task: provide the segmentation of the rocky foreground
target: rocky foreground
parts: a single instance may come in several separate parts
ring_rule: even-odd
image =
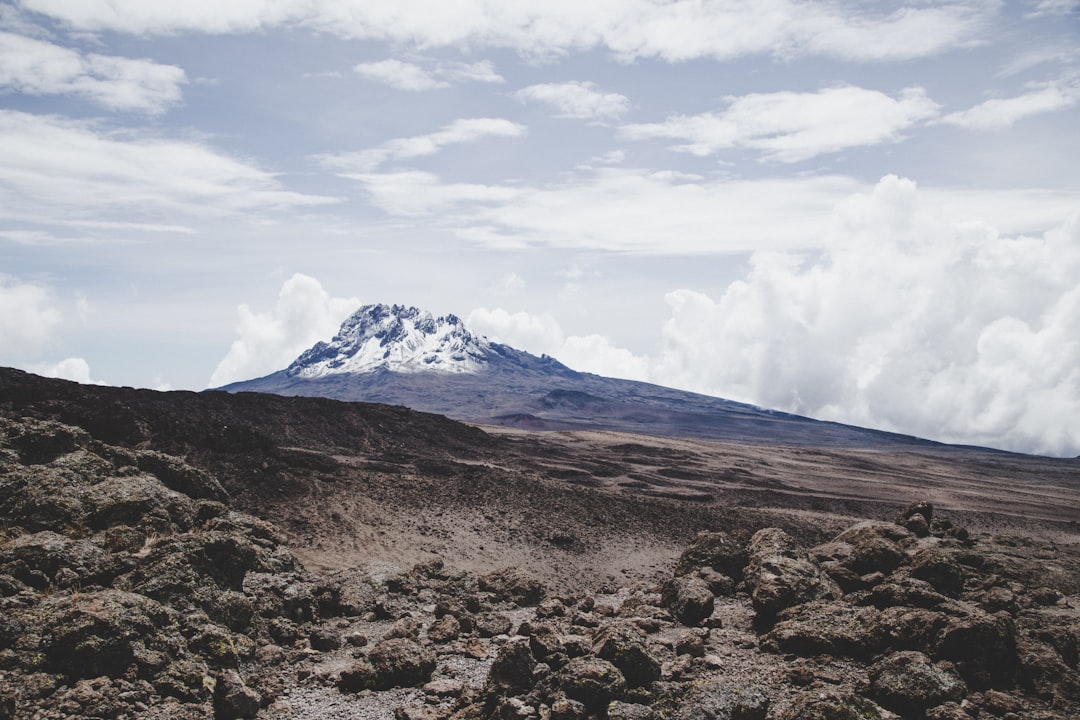
[[[909,507],[892,523],[865,520],[817,547],[803,548],[783,529],[700,532],[661,585],[601,588],[572,597],[551,597],[524,567],[475,575],[452,569],[452,557],[403,570],[382,566],[356,567],[318,576],[302,568],[272,524],[233,510],[217,478],[168,454],[103,444],[79,428],[47,420],[0,420],[0,718],[395,718],[399,720],[582,720],[586,718],[708,720],[1080,718],[1080,605],[1076,575],[1063,568],[1055,545],[1018,536],[974,535],[942,518],[926,503]]]

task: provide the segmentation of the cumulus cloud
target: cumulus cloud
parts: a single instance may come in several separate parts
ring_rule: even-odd
[[[0,216],[15,217],[35,216],[40,222],[61,222],[75,218],[95,220],[112,213],[144,218],[155,213],[201,217],[329,204],[338,199],[292,192],[282,187],[275,174],[196,142],[112,133],[95,124],[0,109],[0,209]]]
[[[523,102],[540,102],[553,106],[558,112],[558,117],[574,119],[598,120],[620,116],[630,109],[630,103],[628,98],[618,93],[602,92],[596,89],[595,83],[589,82],[572,81],[563,83],[551,83],[530,85],[513,93],[514,98]]]
[[[256,378],[285,368],[303,352],[317,342],[332,337],[346,318],[362,304],[355,298],[333,298],[323,288],[319,281],[297,272],[282,285],[275,308],[266,312],[255,312],[246,304],[239,306],[238,337],[215,369],[210,379],[209,387],[217,387],[233,382]]]
[[[62,320],[62,315],[51,290],[45,286],[23,281],[0,273],[0,356],[8,362],[31,357],[43,347],[52,337]]]
[[[63,379],[84,384],[105,385],[102,381],[92,379],[89,364],[85,359],[78,357],[70,357],[55,363],[37,363],[24,366],[26,370],[45,377]]]
[[[630,140],[669,139],[684,141],[672,149],[703,156],[734,148],[745,148],[761,152],[764,159],[791,163],[850,148],[876,145],[901,139],[903,131],[937,114],[938,107],[921,88],[908,88],[897,99],[880,92],[856,87],[837,87],[810,93],[785,92],[756,94],[726,98],[727,109],[721,112],[674,116],[661,123],[627,125],[620,128],[620,135]]]
[[[791,253],[757,253],[747,278],[732,284],[718,300],[684,289],[667,295],[672,314],[663,331],[665,350],[651,368],[653,379],[677,386],[822,418],[952,441],[1066,456],[1080,452],[1080,235],[1080,216],[1074,215],[1065,225],[1040,237],[1004,237],[985,225],[957,228],[922,207],[914,183],[887,176],[868,194],[858,194],[837,208],[825,255],[814,263]]]
[[[471,330],[492,340],[539,355],[546,354],[576,370],[641,381],[647,377],[649,364],[647,359],[636,356],[630,351],[616,346],[606,337],[596,334],[584,336],[565,335],[557,320],[549,314],[535,314],[524,312],[511,313],[501,308],[476,308],[469,315],[465,323]]]
[[[161,64],[145,59],[135,59],[97,54],[86,54],[42,40],[0,31],[0,89],[33,95],[72,95],[81,97],[111,110],[159,114],[182,99],[181,86],[187,82],[185,72],[179,67]]]
[[[1052,85],[1010,98],[997,98],[986,101],[967,110],[948,114],[941,118],[940,122],[968,129],[981,130],[996,130],[1010,127],[1017,122],[1033,116],[1065,109],[1080,102],[1080,88],[1066,86]]]
[[[313,159],[323,167],[337,171],[370,172],[387,162],[433,155],[448,145],[475,142],[486,137],[523,137],[527,132],[527,126],[500,118],[469,118],[459,119],[431,134],[389,140],[378,147],[356,153],[330,154],[315,155]]]
[[[401,61],[396,59],[389,59],[381,61],[356,64],[353,68],[354,72],[367,79],[385,84],[398,89],[414,92],[418,92],[449,87],[454,83],[471,82],[500,83],[505,81],[496,71],[492,62],[486,60],[473,63],[451,62],[429,62],[427,68],[419,64]]]
[[[401,0],[391,4],[357,0],[295,0],[220,3],[202,0],[180,4],[163,0],[21,0],[22,6],[84,30],[107,30],[140,34],[184,32],[235,33],[260,31],[277,26],[302,26],[348,38],[381,40],[400,46],[509,48],[528,56],[551,57],[573,51],[606,49],[620,59],[657,58],[675,62],[698,58],[728,59],[748,55],[774,55],[786,58],[816,55],[866,61],[925,57],[978,42],[998,11],[996,4],[955,2],[909,5],[890,11],[868,3],[784,0],[756,3],[703,3],[696,0],[640,0],[618,3],[552,3],[545,0],[524,0],[508,3],[441,2],[432,0]]]

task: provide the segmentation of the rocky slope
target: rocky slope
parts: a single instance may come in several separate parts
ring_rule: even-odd
[[[654,583],[597,583],[589,590],[550,592],[522,566],[471,574],[453,567],[453,558],[435,558],[405,570],[373,562],[316,574],[302,567],[275,526],[237,510],[218,478],[176,456],[103,442],[85,429],[44,419],[0,419],[0,718],[324,718],[610,720],[773,720],[925,718],[935,720],[1071,718],[1080,713],[1080,619],[1076,556],[1055,545],[1019,536],[975,536],[923,502],[907,507],[891,522],[859,521],[809,547],[783,528],[715,528],[698,534]]]

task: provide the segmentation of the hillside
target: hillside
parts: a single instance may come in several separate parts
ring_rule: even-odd
[[[491,432],[403,408],[254,394],[174,393],[85,386],[0,369],[0,718],[369,718],[381,720],[660,720],[728,720],[1068,718],[1080,713],[1080,552],[1076,524],[1077,473],[1074,462],[951,449],[895,452],[728,445],[604,433]],[[907,502],[922,491],[942,498],[937,504]]]

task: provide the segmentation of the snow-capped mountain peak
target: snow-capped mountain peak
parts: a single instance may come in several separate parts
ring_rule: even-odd
[[[460,319],[453,314],[438,317],[414,307],[395,305],[376,304],[363,306],[347,319],[330,343],[320,342],[302,354],[285,372],[292,377],[314,378],[338,374],[366,373],[382,369],[402,373],[431,372],[452,374],[477,372],[484,367],[491,345],[487,340],[468,331]]]

